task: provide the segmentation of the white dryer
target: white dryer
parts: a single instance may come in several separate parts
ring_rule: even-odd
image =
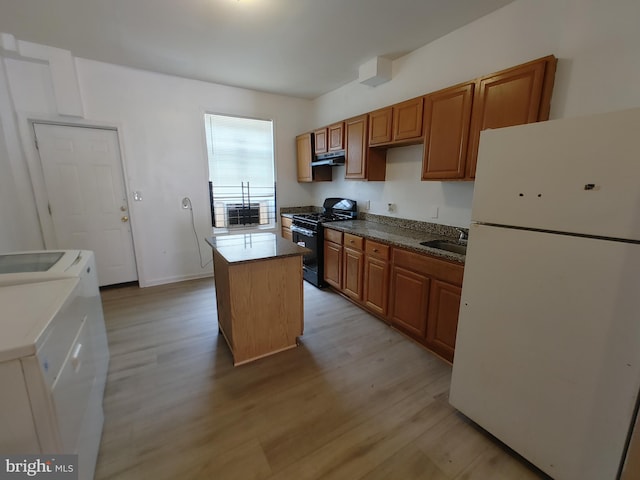
[[[3,313],[0,317],[0,383],[14,385],[14,388],[3,388],[0,394],[0,451],[16,453],[78,453],[80,478],[92,478],[99,447],[103,423],[102,403],[109,361],[108,344],[93,252],[81,250],[19,252],[0,255],[0,303]],[[33,426],[29,427],[24,415],[6,415],[20,404],[20,397],[24,393],[30,406]]]

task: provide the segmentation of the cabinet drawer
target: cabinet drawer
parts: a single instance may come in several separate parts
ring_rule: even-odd
[[[344,246],[354,249],[361,250],[363,249],[364,238],[358,236],[346,233],[344,235]]]
[[[389,260],[390,246],[370,240],[365,240],[365,251],[368,256],[385,260]]]
[[[462,286],[464,268],[463,266],[427,255],[415,253],[400,249],[394,248],[393,253],[393,264],[418,273],[439,279],[458,286]]]
[[[287,217],[283,216],[281,218],[281,223],[282,227],[286,228],[290,228],[292,224],[293,221],[291,217]]]
[[[342,232],[331,229],[325,229],[324,234],[324,236],[325,240],[336,243],[341,245],[342,244],[343,234]]]

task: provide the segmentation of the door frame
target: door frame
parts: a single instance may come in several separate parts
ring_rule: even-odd
[[[32,193],[36,209],[43,244],[45,249],[55,248],[55,237],[52,218],[48,210],[49,199],[46,189],[41,159],[36,144],[35,124],[53,125],[78,128],[86,128],[115,131],[116,135],[120,157],[120,165],[125,193],[129,210],[130,224],[135,266],[140,286],[145,283],[143,269],[140,264],[139,259],[138,242],[136,242],[138,228],[136,220],[135,203],[131,194],[126,165],[125,151],[122,138],[122,126],[115,124],[77,118],[72,120],[55,115],[50,117],[40,114],[32,114],[18,113],[18,122],[20,137],[24,151],[31,183]]]

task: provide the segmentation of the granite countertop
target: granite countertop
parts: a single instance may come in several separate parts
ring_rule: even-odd
[[[322,207],[308,206],[302,206],[298,207],[282,207],[280,210],[280,215],[285,217],[292,218],[295,214],[300,214],[319,213],[323,211]]]
[[[425,254],[451,261],[464,264],[465,260],[465,255],[455,253],[435,248],[427,247],[419,244],[422,242],[434,240],[446,240],[457,243],[459,236],[454,237],[423,230],[417,230],[394,225],[365,220],[350,220],[348,221],[328,222],[322,223],[325,227],[359,236],[416,252]]]
[[[213,248],[229,263],[240,263],[284,257],[303,255],[312,252],[308,249],[300,246],[273,233],[248,233],[246,234],[227,235],[205,238],[206,242]]]

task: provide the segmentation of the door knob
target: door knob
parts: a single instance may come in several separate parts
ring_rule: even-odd
[[[125,223],[129,220],[128,216],[123,216],[121,219],[122,222]]]

